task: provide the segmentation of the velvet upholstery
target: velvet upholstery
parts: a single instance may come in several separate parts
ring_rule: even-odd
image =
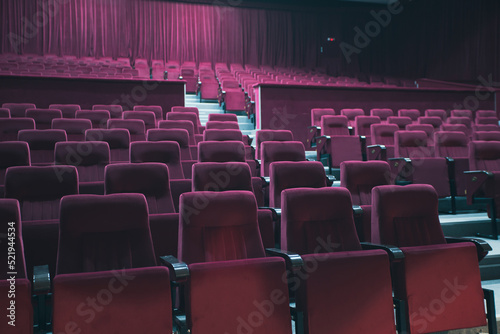
[[[443,119],[437,116],[421,116],[423,117],[419,117],[417,121],[418,124],[425,124],[432,125],[435,130],[437,132],[443,123]]]
[[[261,143],[261,176],[269,176],[270,164],[277,161],[305,161],[305,149],[304,145],[300,142],[296,141],[278,142],[274,141],[269,141]]]
[[[457,131],[462,132],[468,137],[470,137],[470,129],[468,129],[466,125],[457,123],[452,124],[450,123],[443,123],[441,127],[441,131]]]
[[[143,120],[137,119],[110,119],[107,123],[107,129],[128,129],[130,136],[130,142],[141,141],[146,141],[146,130],[145,125]]]
[[[422,131],[426,133],[427,137],[426,142],[427,142],[427,146],[432,149],[432,154],[434,154],[433,148],[434,146],[434,135],[435,129],[432,125],[428,124],[410,124],[408,125],[407,125],[405,130],[410,131]]]
[[[499,125],[489,124],[477,124],[479,125],[475,125],[474,130],[477,131],[493,131],[500,132],[500,127]]]
[[[68,141],[85,141],[85,131],[92,128],[92,124],[90,120],[86,119],[79,119],[64,118],[60,119],[54,119],[52,122],[52,129],[58,129],[66,131]]]
[[[490,141],[471,141],[469,144],[469,155],[470,169],[473,170],[498,171],[500,171],[500,142]]]
[[[62,118],[62,114],[61,110],[55,109],[34,109],[26,109],[26,113],[25,117],[34,119],[36,125],[36,129],[40,129],[42,130],[47,129],[51,129],[52,119],[58,119]]]
[[[387,118],[391,116],[394,116],[394,113],[392,109],[386,108],[375,108],[370,110],[370,116],[375,116],[379,117],[381,121],[385,123],[387,122]]]
[[[346,136],[350,134],[348,127],[348,120],[346,116],[342,115],[323,115],[320,120],[321,135],[328,136],[332,136],[341,135]]]
[[[137,269],[124,269],[113,271],[106,271],[83,273],[61,274],[54,279],[54,311],[53,319],[54,333],[67,333],[69,329],[88,334],[93,333],[122,333],[126,334],[139,333],[172,333],[172,308],[168,269],[164,267],[150,267]],[[94,304],[87,304],[89,298],[94,298]]]
[[[450,116],[453,117],[466,117],[470,119],[471,121],[473,118],[473,114],[471,110],[468,110],[454,109],[450,111]]]
[[[255,197],[250,191],[235,191],[213,192],[200,191],[182,194],[180,198],[179,239],[179,250],[178,255],[181,260],[187,263],[223,261],[253,258],[265,256],[257,220],[257,206]]]
[[[421,115],[419,110],[417,109],[399,109],[398,112],[398,116],[401,117],[410,117],[413,123],[417,122],[417,120]]]
[[[497,114],[495,110],[476,110],[475,112],[475,116],[476,118],[481,117],[496,117],[498,118]]]
[[[272,162],[270,166],[269,206],[277,208],[281,208],[281,194],[283,190],[293,188],[301,188],[305,187],[310,188],[316,188],[327,187],[324,167],[321,162],[315,161],[307,161],[291,162],[285,161],[283,162]]]
[[[239,130],[239,126],[237,122],[217,121],[208,121],[206,124],[206,129],[220,129],[220,130],[224,129],[228,129]]]
[[[236,114],[217,114],[213,113],[215,114],[209,114],[208,117],[208,121],[213,121],[232,122],[238,122],[238,119]]]
[[[174,112],[172,111],[166,114],[166,120],[176,120],[191,121],[193,125],[194,129],[194,134],[201,134],[200,130],[199,119],[197,114],[193,112]]]
[[[348,126],[353,127],[355,126],[355,118],[358,116],[365,116],[363,109],[357,108],[343,108],[345,109],[341,109],[340,114],[346,116],[348,119]]]
[[[312,109],[311,110],[311,126],[321,126],[321,120],[322,116],[327,115],[336,115],[336,113],[334,109],[330,108],[314,108]]]
[[[239,129],[209,129],[207,124],[207,128],[203,134],[203,140],[206,141],[243,141],[243,135]],[[220,122],[223,123],[230,123],[228,122]]]
[[[156,265],[148,219],[148,205],[143,194],[113,194],[111,195],[89,195],[67,196],[61,199],[59,244],[56,273],[63,274],[145,267]]]
[[[394,124],[398,126],[400,130],[404,130],[408,124],[412,124],[414,122],[413,121],[410,117],[406,116],[390,116],[389,118],[388,116],[387,123],[390,124]]]
[[[201,162],[231,162],[229,161],[244,162],[245,160],[245,147],[242,141],[205,141],[198,144],[198,161]]]
[[[30,166],[30,156],[29,147],[26,142],[12,141],[13,142],[8,142],[0,142],[0,197],[3,197],[4,192],[5,174],[8,167],[17,166]]]
[[[133,163],[154,162],[167,164],[169,173],[171,179],[184,179],[184,174],[181,162],[180,147],[178,143],[173,141],[161,141],[159,142],[135,142],[130,144],[130,162]]]
[[[0,118],[11,118],[10,110],[7,108],[0,108]]]
[[[293,141],[293,133],[288,130],[257,130],[256,133],[256,159],[261,160],[261,143],[267,141]]]
[[[152,142],[159,141],[174,141],[178,143],[180,148],[181,156],[181,160],[192,160],[192,154],[190,145],[190,141],[189,132],[184,129],[151,129],[147,131],[147,140]]]
[[[448,115],[445,109],[426,109],[424,114],[425,114],[426,117],[439,117],[442,121],[443,122],[447,120]]]
[[[304,333],[310,334],[319,333],[347,333],[351,332],[381,334],[395,333],[394,317],[393,313],[391,281],[388,257],[383,251],[377,250],[370,251],[348,251],[336,253],[303,255],[305,272],[300,275],[308,278],[301,279],[297,294],[297,310],[304,312]],[[310,274],[306,274],[310,268],[316,268]],[[359,307],[362,300],[363,307]]]
[[[377,124],[381,123],[381,119],[377,116],[357,116],[354,121],[355,125],[355,134],[359,136],[371,137],[370,136],[371,134],[370,129],[372,124]],[[370,140],[368,140],[368,144],[371,144]]]
[[[109,111],[111,119],[112,118],[122,119],[123,110],[123,106],[119,105],[96,104],[92,106],[92,110],[105,110]]]
[[[476,247],[470,243],[446,244],[438,217],[438,200],[436,191],[430,185],[409,185],[407,186],[380,186],[373,189],[372,234],[372,242],[394,245],[401,248],[405,256],[403,262],[396,264],[394,271],[394,296],[407,302],[407,319],[410,331],[418,333],[428,333],[454,329],[482,326],[486,321]],[[432,321],[422,312],[422,308],[439,309],[439,312],[432,312]]]
[[[76,104],[50,104],[48,109],[56,109],[61,110],[62,116],[63,118],[70,119],[75,118],[76,114],[76,111],[81,110],[81,109],[80,105]]]
[[[371,135],[371,145],[385,145],[387,152],[387,158],[394,158],[394,153],[395,145],[394,140],[395,132],[399,130],[398,125],[394,124],[373,124],[370,129]]]
[[[434,155],[431,149],[427,145],[427,134],[423,131],[395,131],[395,157],[419,158],[426,157],[431,157]]]
[[[80,110],[75,113],[75,118],[80,119],[87,119],[91,121],[93,130],[94,129],[98,129],[99,128],[106,129],[107,127],[107,121],[111,118],[110,114],[108,110]]]
[[[489,124],[498,126],[499,122],[498,118],[496,117],[476,117],[475,120],[475,124],[478,125],[487,125]]]
[[[156,121],[158,122],[165,119],[165,117],[163,114],[163,110],[161,106],[155,105],[135,105],[133,108],[134,111],[150,111],[154,113],[155,115]]]
[[[55,164],[60,165],[72,165],[77,168],[79,177],[79,189],[81,194],[104,194],[104,167],[110,163],[110,152],[108,143],[96,141],[88,141],[86,142],[61,142],[56,144],[55,151]]]
[[[164,121],[160,121],[158,124],[158,128],[161,129],[184,129],[188,131],[189,137],[189,143],[190,145],[194,145],[196,144],[195,139],[195,132],[193,123],[191,121],[181,120],[166,120]]]
[[[156,127],[156,117],[154,112],[150,111],[124,111],[123,115],[123,119],[125,120],[130,119],[142,120],[143,121],[145,126],[145,130],[151,129]]]
[[[51,166],[37,167],[12,167],[8,168],[5,179],[5,197],[17,199],[20,205],[21,218],[23,223],[23,235],[28,273],[31,278],[32,270],[34,265],[48,265],[51,276],[55,272],[59,223],[58,221],[59,215],[60,201],[63,196],[73,194],[78,194],[78,174],[76,168],[72,166]]]
[[[190,277],[187,286],[187,295],[186,299],[187,311],[187,323],[192,332],[217,333],[249,332],[257,334],[273,333],[280,334],[291,334],[291,320],[288,303],[288,291],[286,283],[282,278],[285,274],[285,264],[283,260],[278,258],[260,258],[253,259],[206,263],[196,263],[189,265]],[[252,316],[258,312],[259,316]]]
[[[18,134],[18,140],[27,142],[30,148],[31,164],[34,165],[50,165],[54,163],[54,151],[56,143],[68,141],[65,130],[49,130],[21,130]]]
[[[476,141],[500,141],[500,132],[494,131],[475,131],[473,135],[473,139]]]
[[[11,117],[14,118],[20,118],[25,117],[26,109],[31,109],[36,108],[36,104],[26,103],[3,103],[1,108],[6,108],[10,110]]]
[[[103,141],[108,143],[110,151],[110,162],[129,162],[129,155],[130,135],[127,129],[90,129],[85,132],[86,141]]]
[[[0,123],[0,141],[14,141],[18,140],[18,132],[22,130],[35,130],[35,123],[33,119],[29,118],[10,118],[8,119],[2,119]]]

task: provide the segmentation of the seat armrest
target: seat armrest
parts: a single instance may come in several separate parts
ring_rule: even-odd
[[[491,245],[489,244],[485,241],[481,239],[473,238],[459,237],[461,238],[455,237],[445,237],[447,243],[449,244],[465,242],[472,242],[476,247],[477,252],[479,261],[483,259],[492,249]]]
[[[321,128],[317,126],[309,126],[307,129],[307,137],[306,141],[310,148],[312,148],[316,147],[316,139],[321,133]]]
[[[331,175],[326,175],[327,182],[327,186],[330,187],[333,185],[334,181],[336,181],[336,180],[335,176]]]
[[[280,249],[274,248],[266,248],[265,250],[267,255],[272,256],[284,258],[286,263],[287,267],[293,271],[300,269],[303,265],[303,260],[299,254],[293,252],[285,251]]]
[[[34,266],[33,271],[33,290],[34,294],[44,294],[50,291],[51,285],[51,281],[49,269],[49,265],[41,265],[39,266]]]
[[[162,265],[168,267],[170,271],[170,277],[171,281],[181,281],[187,279],[189,276],[189,269],[186,263],[180,261],[174,256],[169,255],[167,256],[160,256],[160,260]]]
[[[273,221],[276,217],[280,217],[281,215],[281,208],[267,207],[258,207],[259,211],[261,209],[267,209],[271,211],[272,211],[273,215]]]
[[[361,215],[363,214],[363,210],[361,206],[357,205],[353,205],[352,207],[353,211],[354,216]]]
[[[369,145],[366,147],[367,155],[367,160],[380,160],[387,161],[387,150],[385,146],[386,145]]]
[[[487,180],[493,178],[493,174],[489,172],[481,170],[475,171],[467,171],[463,173],[466,175],[466,187],[467,205],[473,205],[474,197],[479,190],[483,187]]]
[[[365,242],[362,242],[361,245],[364,250],[369,250],[378,249],[386,251],[388,253],[391,262],[398,262],[404,259],[404,254],[401,249],[397,247],[389,245],[382,245]]]

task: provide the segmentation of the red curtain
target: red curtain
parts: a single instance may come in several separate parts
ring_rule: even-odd
[[[320,26],[314,12],[280,11],[246,8],[235,6],[205,5],[146,0],[1,0],[2,36],[1,53],[22,53],[109,57],[123,57],[203,62],[201,61],[286,66],[315,66],[318,62]]]

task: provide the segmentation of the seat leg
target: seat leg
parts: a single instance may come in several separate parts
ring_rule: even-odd
[[[484,294],[484,298],[486,301],[486,313],[488,324],[488,333],[491,334],[498,334],[497,327],[496,312],[495,308],[494,291],[492,290],[487,289],[483,289]]]
[[[395,313],[396,319],[396,327],[398,334],[408,334],[408,332],[407,327],[408,327],[406,315],[406,305],[405,301],[397,299],[398,298],[393,298],[393,302],[395,307],[396,315]]]

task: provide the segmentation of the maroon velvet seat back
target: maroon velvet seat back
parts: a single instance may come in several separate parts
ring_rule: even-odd
[[[199,111],[197,107],[193,107],[177,106],[173,106],[170,112],[177,113],[192,113],[196,114],[196,123],[192,123],[196,126],[201,126],[201,123],[199,117]]]
[[[435,144],[435,156],[438,157],[463,158],[468,158],[468,138],[463,132],[453,131],[439,131],[435,132],[435,136],[434,140]]]
[[[52,119],[58,119],[62,118],[62,114],[61,110],[55,109],[27,109],[25,117],[35,119],[36,129],[51,129]]]
[[[353,218],[351,197],[349,191],[344,188],[330,188],[315,189],[309,188],[287,189],[282,192],[281,241],[281,247],[286,250],[303,254],[321,253],[362,250],[357,236]],[[328,239],[328,245],[335,245],[328,250],[323,247]]]
[[[209,129],[208,126],[208,122],[207,125],[207,129],[204,131],[203,136],[203,140],[206,141],[243,141],[243,136],[240,130],[238,129]]]
[[[489,124],[477,124],[479,125],[475,125],[475,131],[495,131],[500,132],[500,127],[499,125]]]
[[[36,108],[36,104],[26,103],[3,103],[1,107],[6,108],[10,110],[11,117],[14,118],[20,118],[25,117],[26,111],[28,109],[32,109]]]
[[[77,168],[79,177],[79,182],[85,182],[104,181],[104,168],[110,161],[110,152],[108,143],[96,141],[92,142],[89,141],[85,142],[61,142],[56,144],[55,149],[55,164],[60,165],[72,165]]]
[[[166,120],[179,120],[188,121],[192,122],[194,129],[194,134],[201,134],[199,128],[200,127],[199,123],[199,119],[197,114],[193,112],[174,112],[172,111],[166,114]]]
[[[0,118],[11,118],[10,110],[7,108],[0,108]]]
[[[75,118],[80,119],[86,119],[90,120],[94,129],[99,128],[106,129],[107,127],[107,121],[111,118],[110,114],[108,110],[80,110],[75,113]]]
[[[14,142],[0,142],[0,197],[3,197],[3,190],[5,175],[7,168],[15,166],[30,166],[30,155],[28,143],[24,142],[12,141]]]
[[[398,126],[400,130],[404,130],[408,124],[412,124],[413,122],[411,118],[407,116],[391,116],[387,118],[387,123],[392,124],[394,124]]]
[[[381,123],[381,119],[377,116],[357,116],[355,119],[355,134],[359,136],[370,136],[370,129],[372,124],[377,124]]]
[[[103,141],[108,143],[110,151],[110,158],[111,162],[129,162],[129,155],[130,135],[127,129],[92,129],[85,132],[86,141]]]
[[[147,131],[147,140],[152,142],[159,141],[174,141],[178,143],[180,148],[181,154],[181,160],[191,160],[192,156],[190,147],[190,143],[189,132],[184,129],[151,129]]]
[[[83,333],[172,333],[172,308],[168,269],[164,267],[149,267],[145,268],[122,269],[111,271],[105,271],[57,275],[54,280],[54,294],[53,329],[55,333],[67,333],[69,326],[73,326]],[[96,306],[101,308],[97,311],[82,308],[82,302],[97,295]],[[134,317],[141,321],[133,321]],[[90,314],[85,314],[86,310]]]
[[[233,114],[209,114],[208,117],[208,121],[212,121],[231,122],[238,122],[238,120],[237,115]]]
[[[423,131],[395,131],[395,156],[398,157],[417,158],[432,157],[433,153],[427,146],[427,134]]]
[[[395,132],[399,130],[398,125],[394,124],[373,124],[370,129],[371,137],[371,145],[384,145],[387,150],[387,158],[391,158],[394,157],[394,146],[395,148],[394,136]]]
[[[170,179],[184,179],[184,175],[181,163],[180,151],[180,147],[178,143],[173,141],[162,141],[158,142],[135,142],[130,145],[130,163],[154,162],[166,164],[169,170]]]
[[[156,265],[148,219],[148,208],[146,200],[142,194],[115,194],[106,196],[98,195],[65,196],[61,201],[59,248],[57,262],[56,274],[63,274],[133,268],[148,267]]]
[[[479,117],[494,117],[498,118],[497,114],[495,110],[476,110],[475,114],[476,118]]]
[[[447,120],[447,124],[454,125],[461,125],[465,126],[465,132],[470,138],[472,131],[472,120],[468,117],[449,117]],[[445,130],[449,130],[451,129],[445,128],[442,129]]]
[[[345,115],[348,119],[348,125],[352,127],[356,126],[355,125],[355,118],[358,116],[364,116],[365,114],[363,110],[364,109],[356,108],[352,108],[350,109],[341,109],[340,113],[341,115]]]
[[[201,162],[193,165],[192,191],[219,191],[240,190],[253,191],[251,171],[247,163],[241,162],[227,162],[223,163],[217,162]]]
[[[163,116],[163,111],[161,106],[153,105],[137,105],[133,107],[134,112],[135,111],[150,111],[154,113],[157,122],[162,120],[165,119],[164,114]]]
[[[2,119],[0,123],[0,141],[14,141],[18,140],[18,132],[22,130],[35,130],[35,123],[33,119],[29,118],[11,118],[9,119]]]
[[[417,120],[421,115],[419,110],[417,109],[399,109],[398,112],[398,116],[401,117],[410,117],[412,121],[412,122],[416,122]]]
[[[182,194],[180,198],[179,259],[187,263],[208,262],[233,260],[265,257],[257,219],[257,204],[254,195],[248,191],[241,191],[207,192],[203,191]]]
[[[450,113],[451,117],[466,117],[470,119],[471,120],[473,119],[473,115],[471,110],[467,110],[455,109],[453,110],[451,110]]]
[[[1,271],[0,278],[0,292],[4,297],[0,299],[0,306],[4,310],[12,309],[11,301],[15,301],[15,327],[9,324],[12,319],[8,316],[0,324],[0,332],[4,333],[23,334],[29,334],[33,333],[33,309],[31,301],[31,285],[27,275],[25,260],[23,241],[22,226],[20,215],[19,203],[13,199],[2,199],[0,201],[0,233],[5,235],[0,243],[0,249],[5,256],[0,257],[0,266],[7,269]],[[11,271],[16,271],[15,280],[10,280],[11,276],[6,273]],[[4,315],[10,315],[10,311],[2,311]],[[14,254],[9,256],[9,252]],[[15,258],[13,262],[12,256]]]
[[[111,118],[112,118],[122,119],[123,109],[121,105],[106,105],[98,104],[92,106],[92,110],[105,110],[109,111]]]
[[[125,129],[129,131],[130,135],[130,142],[141,141],[146,141],[146,130],[145,125],[143,120],[135,119],[109,119],[107,125],[108,129]]]
[[[70,118],[75,118],[76,112],[76,111],[81,110],[81,109],[80,105],[74,104],[53,104],[49,105],[50,110],[51,109],[56,109],[61,110],[62,116],[63,118],[67,118],[72,119]]]
[[[476,141],[500,141],[500,132],[494,131],[475,131],[473,135],[473,139]]]
[[[433,187],[429,185],[415,184],[406,186],[397,186],[387,185],[375,187],[372,191],[372,241],[375,243],[388,244],[403,247],[444,244],[446,244],[439,220],[438,213],[438,199],[437,194]]]
[[[52,122],[52,129],[58,129],[66,131],[68,141],[85,141],[85,131],[92,128],[92,124],[90,120],[86,119],[77,119],[64,118],[60,119],[54,119]]]
[[[341,135],[345,135],[343,136],[349,135],[348,120],[346,116],[340,115],[323,115],[320,120],[321,131],[321,135],[330,136]]]
[[[239,130],[239,126],[237,122],[217,121],[208,121],[206,124],[206,129],[228,129]]]
[[[198,162],[228,162],[232,161],[241,162],[245,162],[245,147],[242,141],[203,141],[198,144]]]
[[[30,148],[31,163],[35,165],[49,165],[54,163],[54,151],[56,143],[68,141],[65,130],[21,130],[18,134],[18,140],[27,142]]]
[[[443,121],[440,117],[434,116],[422,116],[424,117],[419,117],[417,123],[420,124],[424,125],[425,124],[431,125],[437,132],[443,123]]]
[[[470,170],[482,170],[494,172],[500,171],[500,142],[492,141],[471,141],[469,145],[469,152]]]
[[[380,118],[382,122],[387,122],[387,118],[391,116],[394,116],[394,113],[392,109],[384,108],[375,108],[370,110],[370,115],[372,116],[376,116]]]
[[[256,133],[256,159],[261,159],[261,143],[268,141],[293,141],[293,133],[289,130],[257,130]]]
[[[442,109],[429,109],[425,110],[425,116],[428,117],[439,117],[442,121],[442,122],[446,121],[447,117],[447,113],[446,110]]]
[[[154,113],[155,112],[147,111],[125,111],[123,114],[123,119],[126,120],[130,119],[141,120],[144,122],[145,128],[147,130],[153,128],[155,128],[156,124],[156,117]]]
[[[312,109],[311,110],[311,126],[321,126],[321,120],[322,116],[331,115],[331,116],[336,115],[335,110],[331,108],[314,108]]]
[[[426,133],[427,137],[427,146],[432,147],[434,146],[434,135],[435,129],[432,125],[428,124],[410,124],[406,126],[406,130],[409,131],[423,131]]]
[[[391,172],[389,164],[384,161],[368,161],[364,162],[360,161],[345,161],[340,166],[341,187],[345,187],[350,191],[352,198],[353,205],[371,205],[371,191],[376,186],[389,184],[391,179]]]
[[[498,127],[499,121],[497,117],[478,117],[478,115],[475,119],[475,124],[478,125],[497,125]]]
[[[270,171],[269,206],[277,208],[282,208],[281,197],[282,191],[291,188],[316,188],[327,187],[324,167],[322,163],[317,161],[301,161],[295,162],[283,161],[281,162],[273,162],[270,166]]]
[[[261,156],[262,160],[261,169],[261,176],[269,176],[270,164],[277,161],[305,161],[305,150],[304,146],[302,142],[295,141],[281,142],[271,141],[261,143],[261,149],[262,151]]]
[[[166,120],[164,121],[160,121],[158,124],[158,128],[161,129],[184,129],[188,131],[189,137],[189,144],[191,145],[195,145],[195,132],[193,123],[191,121],[181,120]]]
[[[175,211],[170,190],[169,173],[168,167],[162,163],[131,163],[127,164],[113,164],[106,167],[105,174],[105,188],[106,194],[121,193],[140,193],[144,195],[147,201],[150,214],[167,213],[174,213]]]

